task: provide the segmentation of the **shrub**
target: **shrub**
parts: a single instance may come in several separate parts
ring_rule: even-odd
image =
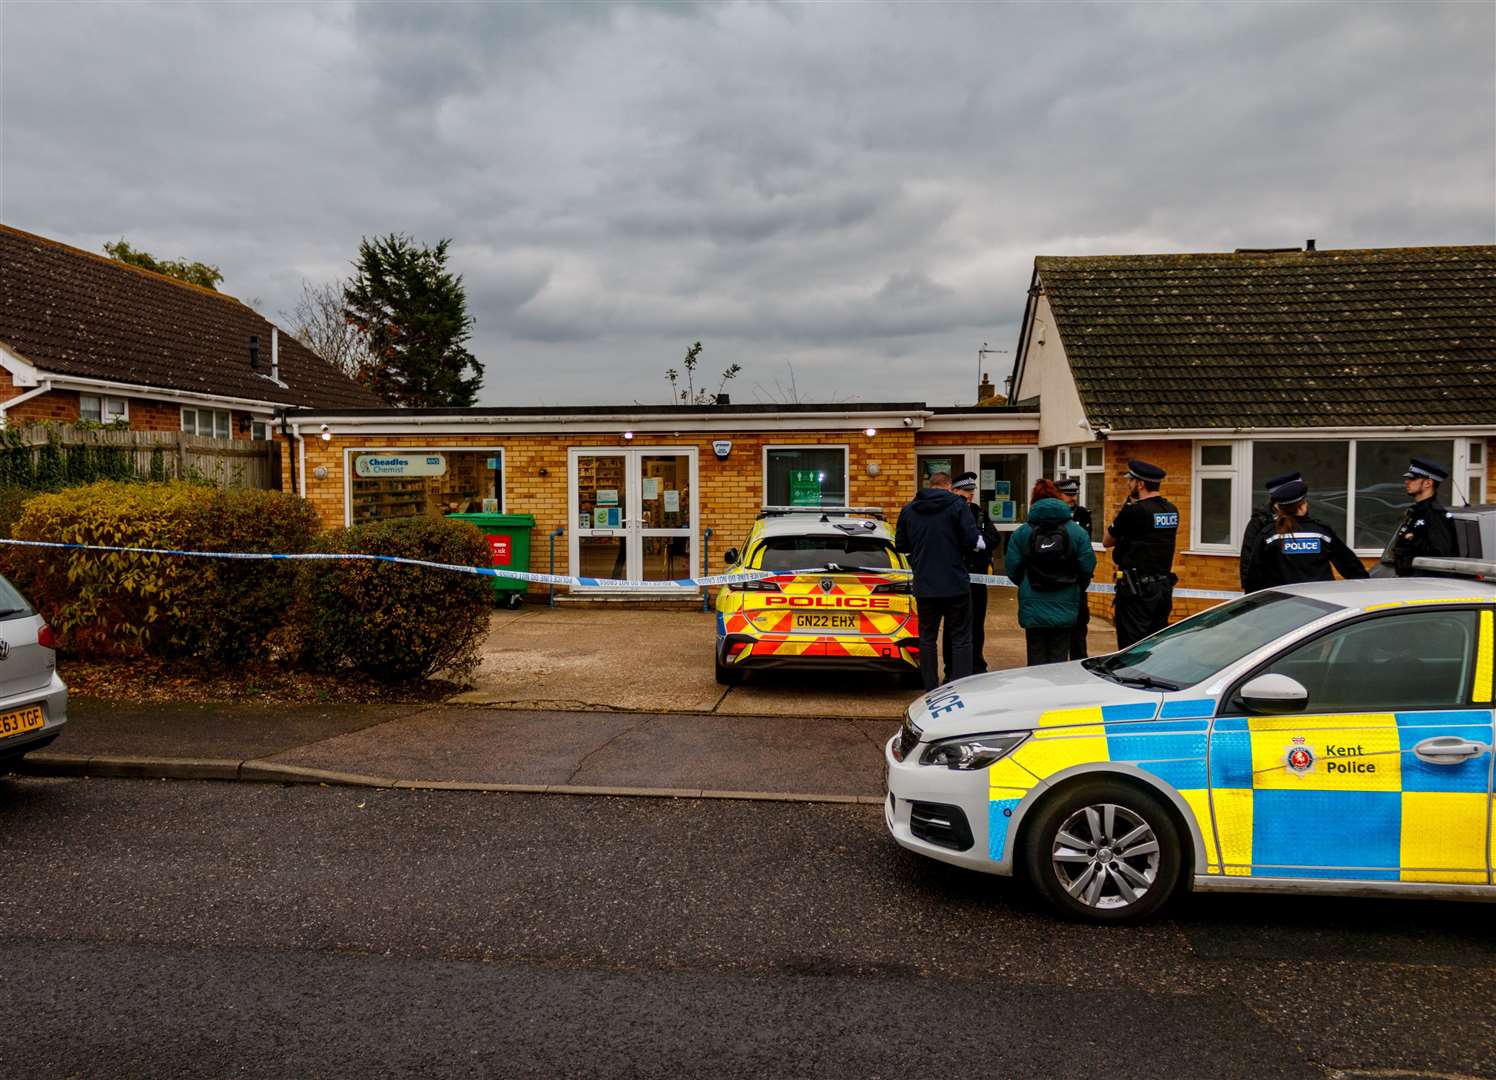
[[[479,646],[486,633],[494,595],[490,578],[435,569],[368,561],[333,561],[303,563],[299,622],[308,661],[326,671],[352,667],[388,682],[427,677],[445,671],[462,680],[476,667]],[[489,566],[490,555],[484,537],[469,524],[442,518],[411,517],[341,529],[320,537],[317,550],[387,555],[469,566]]]
[[[11,537],[13,525],[20,519],[25,502],[37,494],[33,489],[13,485],[0,485],[0,537]]]
[[[49,618],[63,648],[84,655],[196,655],[209,660],[234,660],[262,648],[267,637],[285,620],[296,584],[294,563],[214,560],[171,555],[106,553],[15,548],[8,552],[7,567],[28,597]],[[316,529],[315,513],[301,498],[273,492],[217,489],[185,483],[145,484],[107,481],[31,497],[14,529],[15,538],[70,543],[194,550],[305,551]]]

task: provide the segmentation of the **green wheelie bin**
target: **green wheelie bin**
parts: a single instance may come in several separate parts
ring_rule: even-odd
[[[526,572],[530,569],[530,541],[536,518],[529,514],[468,513],[451,513],[447,517],[472,523],[488,540],[492,567]],[[522,605],[528,583],[522,580],[496,576],[492,579],[497,601],[505,603],[509,608],[517,608]]]

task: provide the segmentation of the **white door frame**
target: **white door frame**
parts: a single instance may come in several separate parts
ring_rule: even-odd
[[[1042,459],[1040,450],[1037,446],[1017,445],[993,445],[969,444],[963,445],[915,446],[916,462],[922,456],[961,455],[969,471],[974,463],[980,471],[980,457],[985,454],[992,455],[1021,455],[1027,458],[1028,483],[1031,487],[1042,474]],[[1002,523],[994,521],[993,525],[1000,532],[1014,532],[1023,522]],[[1022,497],[1026,503],[1029,493],[1025,491]],[[922,482],[923,478],[917,473],[916,482]]]
[[[643,541],[645,537],[679,535],[681,530],[642,529],[639,523],[642,519],[642,459],[647,456],[686,456],[689,463],[690,489],[689,564],[683,577],[695,577],[700,557],[699,450],[692,446],[581,446],[568,448],[567,519],[569,574],[581,576],[579,541],[584,531],[578,528],[577,490],[578,460],[585,456],[617,456],[623,459],[625,470],[625,491],[622,503],[623,524],[620,530],[588,528],[586,536],[605,536],[622,534],[625,552],[626,576],[632,580],[642,573],[643,557]],[[576,591],[609,592],[605,586],[574,586]],[[680,590],[662,586],[661,591],[679,595]]]

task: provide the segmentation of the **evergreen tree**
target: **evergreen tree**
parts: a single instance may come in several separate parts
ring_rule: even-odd
[[[359,380],[391,405],[410,407],[472,406],[475,402],[483,372],[466,346],[474,322],[467,312],[462,279],[445,268],[450,240],[442,239],[433,249],[416,245],[410,237],[394,234],[361,241],[354,275],[344,288],[344,312],[349,322],[364,335],[371,359]]]

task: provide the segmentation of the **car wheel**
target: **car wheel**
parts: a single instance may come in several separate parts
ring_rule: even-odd
[[[743,670],[725,665],[717,658],[715,664],[715,670],[716,682],[721,685],[734,686],[741,684],[745,674]]]
[[[1025,856],[1030,879],[1051,904],[1071,918],[1115,924],[1142,920],[1157,911],[1171,896],[1180,878],[1183,862],[1180,834],[1173,817],[1162,800],[1134,786],[1113,780],[1096,779],[1079,781],[1039,808],[1039,816],[1027,833]]]

